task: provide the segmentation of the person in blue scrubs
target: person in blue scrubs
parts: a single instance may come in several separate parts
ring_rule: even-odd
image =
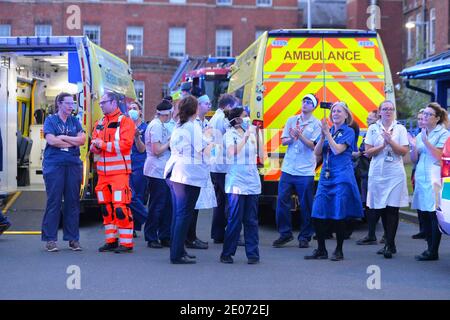
[[[80,193],[82,178],[82,163],[80,159],[80,151],[79,147],[85,143],[86,137],[81,125],[77,118],[71,115],[76,105],[71,94],[62,92],[56,97],[55,102],[57,113],[46,118],[44,125],[44,135],[47,142],[44,152],[43,165],[43,174],[47,196],[47,202],[42,224],[42,240],[47,242],[46,247],[47,251],[52,252],[59,251],[56,242],[61,213],[62,200],[64,197],[63,224],[63,240],[69,241],[69,247],[75,251],[80,251],[79,237]]]
[[[312,217],[317,236],[318,248],[310,255],[303,258],[308,259],[328,259],[328,254],[325,245],[326,232],[332,223],[336,232],[337,246],[330,260],[339,261],[344,259],[342,247],[346,233],[346,218],[361,218],[363,215],[361,198],[354,174],[352,162],[352,154],[355,137],[354,130],[347,125],[353,122],[351,113],[344,102],[335,102],[331,108],[330,113],[330,119],[334,125],[330,129],[326,119],[322,119],[322,129],[321,136],[314,150],[316,157],[323,157],[323,163],[317,191],[312,208]]]
[[[136,126],[134,142],[132,147],[131,162],[132,172],[130,176],[130,187],[132,191],[132,198],[129,206],[132,212],[134,223],[134,237],[136,237],[136,231],[141,231],[142,225],[147,219],[148,213],[145,204],[145,196],[147,188],[147,180],[143,173],[144,165],[146,159],[145,138],[145,132],[147,128],[147,124],[143,121],[142,108],[138,101],[134,101],[128,105],[128,115],[134,122]]]
[[[210,172],[208,162],[211,152],[212,144],[205,140],[200,126],[194,124],[197,117],[198,103],[196,98],[192,96],[188,96],[180,100],[178,113],[179,119],[177,126],[171,135],[170,142],[171,155],[165,166],[164,175],[170,187],[172,198],[172,216],[171,237],[170,260],[172,264],[189,264],[196,263],[192,256],[188,255],[184,247],[191,221],[194,214],[195,206],[200,193],[200,189],[206,187]]]
[[[258,199],[261,192],[261,183],[257,167],[257,156],[262,157],[261,151],[263,146],[261,138],[254,126],[250,127],[248,122],[244,122],[244,110],[241,106],[230,110],[227,116],[231,127],[226,132],[224,136],[228,168],[228,171],[225,177],[225,192],[228,197],[229,209],[228,220],[225,232],[223,248],[220,258],[221,263],[233,263],[233,257],[236,252],[239,240],[242,224],[244,227],[244,238],[246,255],[248,260],[248,264],[255,264],[259,263],[260,258],[258,245],[259,241],[258,230]]]

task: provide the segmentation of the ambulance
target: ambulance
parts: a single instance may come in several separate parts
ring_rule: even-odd
[[[10,194],[19,190],[45,190],[42,173],[42,160],[45,143],[43,132],[43,124],[45,117],[54,112],[55,96],[61,92],[67,92],[73,95],[79,107],[75,114],[81,123],[86,135],[90,137],[93,123],[102,116],[98,101],[105,91],[114,91],[121,96],[121,110],[125,110],[126,102],[136,99],[131,73],[126,62],[90,41],[86,36],[50,36],[48,37],[0,37],[0,127],[3,145],[2,169],[0,173],[0,194]],[[83,182],[81,194],[82,203],[94,203],[94,176],[92,160],[89,154],[89,139],[86,139],[86,144],[80,147],[83,164]]]
[[[387,57],[380,38],[375,31],[348,30],[297,29],[295,30],[275,30],[264,33],[237,57],[232,69],[228,88],[228,92],[241,99],[242,105],[250,108],[253,124],[263,129],[265,157],[261,159],[260,173],[263,183],[261,202],[269,205],[275,209],[278,181],[281,175],[281,164],[287,148],[281,145],[281,136],[283,128],[288,118],[301,112],[301,100],[308,93],[314,93],[322,104],[314,111],[314,116],[319,119],[328,116],[330,104],[337,101],[345,101],[353,113],[353,117],[363,131],[367,128],[366,119],[369,112],[376,109],[381,102],[387,99],[395,102],[392,78]],[[319,170],[315,173],[317,180]]]

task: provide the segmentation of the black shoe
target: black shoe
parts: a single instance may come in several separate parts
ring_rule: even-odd
[[[183,257],[185,257],[189,259],[196,259],[196,256],[194,255],[189,254],[186,252],[184,252],[183,255]]]
[[[411,237],[413,239],[425,239],[426,237],[425,238],[425,233],[420,232],[416,234]]]
[[[391,259],[393,255],[393,252],[391,248],[387,246],[387,248],[386,246],[383,254],[384,258],[389,259]]]
[[[11,224],[8,222],[0,224],[0,235],[3,234],[6,230],[10,228]]]
[[[187,240],[185,241],[185,245],[187,248],[194,249],[208,249],[208,244],[203,242],[198,239],[197,239],[193,241],[189,241]]]
[[[108,252],[113,251],[118,248],[118,242],[116,241],[112,243],[107,243],[103,245],[103,246],[98,249],[99,252]]]
[[[152,248],[159,249],[164,247],[158,242],[160,241],[150,241],[147,243],[147,247]]]
[[[171,259],[171,263],[174,264],[196,264],[196,261],[195,260],[191,260],[189,259],[185,256],[182,257],[178,259],[172,260]]]
[[[435,254],[431,253],[428,249],[421,254],[414,257],[418,261],[434,261],[439,260],[439,257],[437,253]]]
[[[367,236],[361,239],[356,242],[357,245],[376,245],[377,243],[377,239],[375,238],[370,238]]]
[[[299,243],[299,248],[309,248],[309,242],[306,240],[300,240]]]
[[[224,242],[224,240],[222,239],[214,239],[213,243],[214,241],[214,244],[223,244]]]
[[[324,251],[320,251],[317,249],[315,249],[311,255],[304,256],[305,261],[306,260],[319,259],[319,260],[324,259],[328,259],[328,254],[326,250]]]
[[[384,254],[387,247],[386,245],[385,247],[384,247],[376,252],[378,253],[376,254],[380,254],[380,255]],[[397,253],[395,245],[394,247],[390,248],[390,252],[393,254],[396,254]]]
[[[249,258],[247,263],[250,264],[258,264],[260,262],[259,258]]]
[[[120,253],[131,253],[133,251],[133,247],[127,247],[120,245],[114,250],[114,252],[119,254]]]
[[[169,239],[162,239],[161,241],[160,239],[160,244],[164,247],[169,247],[171,246],[170,241]]]
[[[273,247],[278,248],[282,247],[283,246],[288,243],[294,239],[294,238],[292,235],[288,237],[281,237],[279,238],[273,242]]]
[[[334,251],[330,259],[332,261],[340,261],[344,259],[343,252],[341,251]]]
[[[234,262],[232,257],[230,256],[225,256],[221,255],[220,258],[220,262],[227,264],[232,264]]]

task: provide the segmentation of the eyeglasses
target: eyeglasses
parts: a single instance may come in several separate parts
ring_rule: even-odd
[[[109,100],[101,101],[99,102],[100,106],[101,106],[109,102],[114,101],[111,99]]]
[[[427,112],[423,112],[423,114],[422,112],[423,116],[427,117],[436,116],[436,114]]]
[[[313,105],[313,102],[311,100],[307,99],[306,99],[302,101],[305,105],[306,104]]]

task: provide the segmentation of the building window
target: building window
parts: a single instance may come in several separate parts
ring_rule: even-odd
[[[11,26],[8,24],[0,24],[0,36],[4,36],[8,37],[11,36]]]
[[[35,27],[35,36],[52,36],[52,25],[48,24],[36,24]]]
[[[137,99],[141,104],[142,106],[142,114],[145,115],[145,82],[143,81],[135,80],[134,82],[134,86]]]
[[[430,54],[433,54],[435,51],[435,45],[436,37],[435,33],[436,27],[436,19],[435,8],[431,8],[433,9],[430,9],[430,19],[429,24],[430,22],[429,41],[429,48]]]
[[[263,7],[271,7],[272,5],[272,0],[256,0],[256,6]]]
[[[416,17],[415,38],[415,47],[416,57],[420,57],[420,52],[424,49],[423,45],[424,46],[423,42],[425,40],[422,38],[423,32],[423,24],[422,16],[419,12]]]
[[[133,50],[131,51],[131,55],[134,56],[142,56],[143,54],[143,27],[127,27],[127,37],[126,42],[127,46],[129,44],[133,45]]]
[[[255,35],[255,39],[257,39],[267,30],[256,30]]]
[[[171,2],[169,3],[178,4],[185,4],[186,2],[186,0],[168,0]]]
[[[85,25],[83,29],[83,34],[88,37],[91,41],[98,45],[100,45],[100,36],[101,32],[100,30],[100,26],[96,25]]]
[[[181,59],[185,56],[186,36],[186,29],[184,28],[180,28],[176,27],[178,28],[170,28],[169,31],[169,57],[177,59]]]
[[[216,56],[223,57],[231,57],[232,55],[232,32],[231,30],[227,30],[221,29],[223,30],[216,30]]]
[[[216,0],[216,4],[219,6],[231,6],[232,4],[232,0]]]
[[[407,31],[407,59],[411,59],[412,57],[412,44],[413,46],[412,39],[412,29],[408,28]],[[409,17],[408,20],[408,22],[412,22],[413,21],[413,17]]]

